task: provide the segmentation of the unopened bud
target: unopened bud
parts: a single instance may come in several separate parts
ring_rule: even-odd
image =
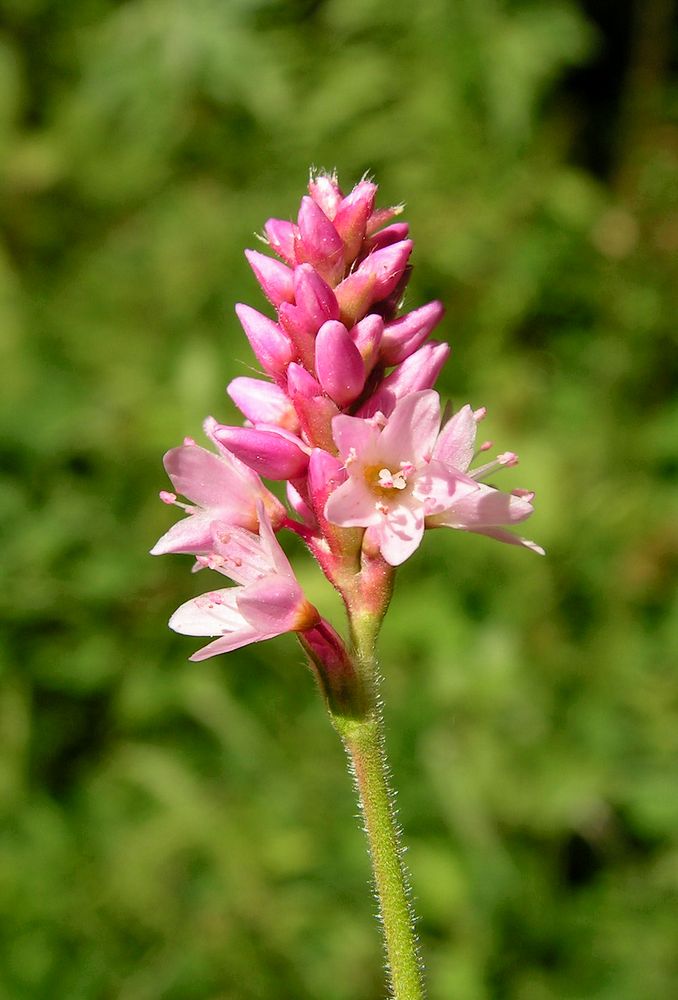
[[[294,348],[290,339],[282,329],[270,319],[252,308],[244,304],[237,304],[236,312],[256,357],[266,373],[275,376],[281,374],[295,355]]]
[[[284,480],[304,475],[308,464],[308,454],[302,443],[292,435],[275,429],[268,430],[225,426],[219,426],[214,433],[217,440],[235,456],[260,475],[275,480]]]
[[[352,340],[345,326],[338,321],[329,321],[321,327],[316,340],[315,363],[316,374],[324,391],[341,407],[346,406],[359,396],[365,384],[365,368],[360,352]]]
[[[277,308],[283,302],[292,302],[294,298],[293,272],[284,264],[264,254],[251,250],[245,250],[245,255],[264,293],[270,302]]]
[[[424,342],[434,328],[440,321],[444,313],[444,308],[441,302],[434,301],[410,312],[385,326],[380,351],[380,359],[387,366],[396,365],[415,352]]]
[[[292,267],[296,264],[295,245],[298,234],[297,226],[293,223],[285,220],[271,218],[265,224],[264,228],[267,241],[276,254]]]
[[[298,237],[295,243],[295,253],[298,263],[309,262],[332,287],[343,277],[344,264],[343,254],[344,250],[343,243],[332,223],[311,197],[303,197],[298,217]]]

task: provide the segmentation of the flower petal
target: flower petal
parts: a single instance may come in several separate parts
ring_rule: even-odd
[[[396,467],[401,460],[417,464],[430,458],[440,427],[440,398],[435,390],[422,390],[407,395],[397,403],[381,434],[379,445],[380,455],[386,465]]]
[[[259,534],[261,547],[268,557],[274,571],[286,578],[296,579],[293,569],[284,551],[278,542],[270,522],[263,508],[263,504],[257,503],[257,510],[259,517]]]
[[[463,407],[447,421],[440,433],[433,452],[434,458],[464,472],[467,470],[474,456],[475,448],[476,426],[472,408],[468,404]]]
[[[391,508],[385,517],[379,531],[379,541],[381,553],[385,560],[392,566],[398,566],[411,556],[421,543],[424,530],[424,518],[422,510],[404,504]]]
[[[192,444],[178,447],[167,452],[163,460],[165,468],[177,492],[202,507],[231,507],[237,511],[251,510],[252,506],[250,487],[241,478],[238,471],[225,459],[197,445]]]
[[[239,588],[230,588],[209,592],[186,602],[175,611],[169,622],[169,627],[181,634],[197,636],[217,636],[234,630],[247,623],[242,614],[236,607],[236,594]]]
[[[380,435],[380,429],[369,420],[341,414],[332,419],[332,433],[343,462],[349,458],[352,451],[361,458],[361,462],[369,464],[372,460]]]
[[[221,573],[241,585],[248,585],[261,579],[275,570],[275,566],[259,535],[220,520],[212,524],[212,561],[208,563],[209,567]],[[266,517],[261,501],[258,505],[261,514]]]
[[[150,551],[151,555],[159,555],[173,553],[203,554],[211,550],[212,544],[212,523],[224,512],[217,510],[209,510],[196,512],[182,519],[171,527],[156,543]]]
[[[258,631],[269,634],[279,634],[317,623],[318,616],[307,601],[296,579],[291,579],[277,575],[272,575],[240,590],[237,596],[237,607],[249,624]]]
[[[445,511],[462,498],[478,491],[479,487],[476,481],[440,462],[433,461],[419,468],[412,478],[412,498],[423,503],[425,514],[430,515]]]
[[[543,556],[546,554],[544,549],[535,542],[499,528],[487,528],[485,529],[470,529],[477,533],[482,534],[502,542],[516,545],[528,548],[538,554]]]
[[[456,499],[449,509],[435,516],[435,525],[463,528],[474,530],[518,523],[526,519],[533,511],[533,505],[527,500],[483,484],[478,484],[478,489]]]
[[[376,508],[375,497],[362,480],[357,478],[350,478],[341,485],[330,495],[325,506],[324,516],[330,522],[345,527],[354,527],[374,525],[379,523],[382,516]]]
[[[274,631],[265,634],[248,625],[244,625],[237,630],[220,637],[192,654],[189,659],[194,662],[198,662],[213,656],[233,651],[251,643],[263,641],[274,637],[281,633]]]

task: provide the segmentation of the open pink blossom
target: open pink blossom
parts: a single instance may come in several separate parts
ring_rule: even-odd
[[[257,474],[219,444],[220,455],[215,454],[188,439],[184,445],[170,450],[164,457],[164,465],[176,492],[188,499],[190,503],[180,502],[175,493],[161,491],[161,500],[179,507],[189,515],[174,525],[160,538],[151,551],[153,555],[172,553],[205,553],[211,551],[212,537],[212,524],[216,521],[224,522],[244,528],[257,529],[257,503],[261,502],[276,527],[282,522],[286,513],[284,507],[273,494],[268,491]],[[212,422],[208,420],[205,431],[211,436]]]
[[[450,527],[483,534],[507,543],[523,546],[543,555],[545,550],[534,542],[507,531],[504,527],[522,522],[533,513],[532,499],[535,493],[521,489],[507,493],[478,481],[500,469],[517,464],[517,457],[511,452],[503,453],[493,460],[475,469],[469,468],[476,454],[488,450],[492,443],[483,443],[477,451],[475,443],[477,424],[484,414],[484,410],[475,411],[467,404],[449,419],[442,430],[433,450],[434,459],[467,475],[478,482],[478,490],[463,496],[457,496],[445,511],[434,514],[426,519],[426,527]]]
[[[334,439],[348,474],[348,479],[330,495],[325,508],[326,520],[344,527],[362,526],[369,529],[385,560],[393,566],[399,565],[413,553],[421,542],[427,517],[448,509],[457,501],[478,490],[477,484],[462,472],[432,457],[441,422],[439,395],[431,389],[411,393],[398,402],[387,420],[339,415],[331,421]]]
[[[209,556],[201,556],[198,561],[232,579],[238,586],[209,592],[184,603],[171,617],[169,624],[173,630],[186,635],[219,637],[192,655],[191,660],[201,660],[291,631],[304,631],[317,625],[320,619],[318,612],[306,599],[291,566],[277,540],[263,504],[258,502],[259,534],[227,523],[217,522],[212,525],[212,550]]]

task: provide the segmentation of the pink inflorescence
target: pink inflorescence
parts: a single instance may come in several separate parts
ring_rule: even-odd
[[[160,539],[152,553],[185,552],[196,556],[195,569],[208,567],[229,576],[239,585],[188,601],[171,619],[171,627],[185,634],[217,637],[193,658],[202,658],[287,631],[303,632],[310,647],[325,645],[331,630],[305,598],[274,534],[284,527],[302,536],[329,579],[346,596],[350,582],[378,562],[386,574],[416,551],[426,528],[449,527],[480,533],[542,553],[540,546],[505,529],[531,515],[533,494],[525,489],[506,493],[482,482],[487,475],[518,462],[510,451],[474,468],[475,458],[491,449],[491,442],[476,443],[476,428],[486,411],[465,406],[451,416],[442,417],[440,397],[433,387],[450,350],[446,343],[428,339],[445,312],[437,300],[400,315],[413,246],[407,224],[395,221],[402,207],[375,209],[376,184],[364,178],[345,196],[333,174],[313,174],[295,222],[271,219],[264,225],[265,241],[276,256],[247,249],[246,257],[275,314],[275,318],[242,303],[235,310],[262,372],[262,378],[236,377],[228,387],[229,395],[245,418],[245,426],[225,426],[208,417],[204,428],[216,451],[201,448],[190,438],[165,456],[165,465],[175,492],[161,491],[161,500],[182,508],[187,514]],[[266,487],[261,477],[285,482],[292,515]]]

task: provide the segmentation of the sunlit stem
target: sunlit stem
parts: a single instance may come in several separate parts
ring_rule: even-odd
[[[333,714],[333,721],[343,740],[358,793],[368,842],[385,948],[391,997],[395,1000],[424,1000],[423,974],[414,927],[415,920],[403,858],[403,848],[395,811],[394,795],[389,784],[389,770],[386,756],[383,721],[379,697],[379,679],[376,658],[376,639],[382,615],[353,613],[351,617],[351,627],[356,659],[357,672],[362,689],[361,702],[366,708],[359,718]]]

